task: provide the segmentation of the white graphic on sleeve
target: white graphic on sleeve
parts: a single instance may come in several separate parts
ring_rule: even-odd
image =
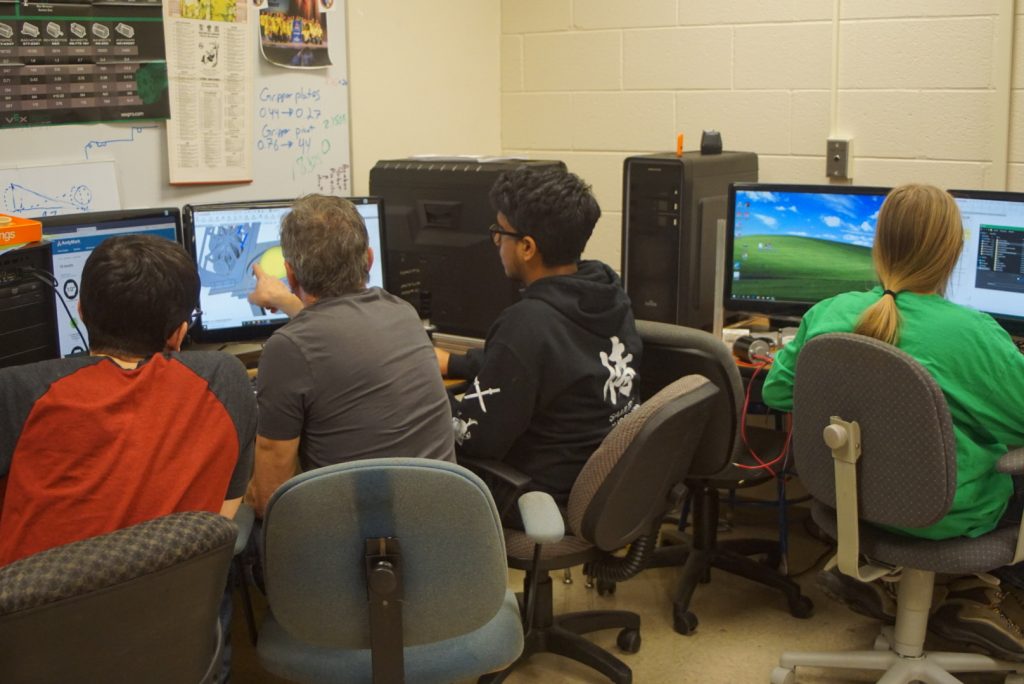
[[[478,424],[476,420],[471,419],[463,420],[457,417],[453,417],[453,421],[454,437],[457,444],[461,445],[465,441],[470,439],[471,435],[469,430],[472,425]]]
[[[631,393],[633,381],[636,371],[628,365],[634,357],[631,353],[624,356],[625,346],[617,336],[612,336],[610,340],[612,347],[611,353],[600,352],[599,356],[602,364],[609,372],[609,377],[604,386],[603,395],[612,405],[617,404],[618,393],[628,397]]]
[[[487,411],[484,400],[484,396],[500,393],[500,388],[496,388],[480,389],[479,378],[474,378],[473,385],[475,392],[465,394],[463,398],[464,401],[473,399],[477,399],[479,403],[481,411],[486,413]]]

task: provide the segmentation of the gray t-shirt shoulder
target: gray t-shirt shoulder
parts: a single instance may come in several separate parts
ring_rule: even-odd
[[[359,293],[323,299],[308,307],[270,337],[261,355],[257,385],[260,436],[281,441],[300,437],[300,463],[304,470],[356,459],[383,457],[423,457],[454,461],[454,451],[451,412],[432,346],[412,306],[376,287]]]

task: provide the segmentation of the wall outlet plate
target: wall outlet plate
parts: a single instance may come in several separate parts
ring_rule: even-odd
[[[847,180],[852,178],[852,138],[829,138],[827,142],[826,165],[826,174],[830,179]]]

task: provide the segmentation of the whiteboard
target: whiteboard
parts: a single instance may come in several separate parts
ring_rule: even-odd
[[[0,169],[33,166],[55,167],[47,171],[62,176],[61,182],[71,187],[105,182],[88,173],[88,162],[113,162],[122,209],[219,202],[294,198],[310,192],[351,195],[351,179],[345,10],[342,2],[328,16],[330,67],[304,70],[275,67],[258,55],[258,21],[253,21],[254,103],[255,149],[253,153],[253,182],[244,184],[171,186],[169,182],[165,122],[145,122],[52,126],[0,130]],[[99,208],[76,202],[75,211],[93,211]],[[102,189],[92,188],[97,197],[104,196]]]

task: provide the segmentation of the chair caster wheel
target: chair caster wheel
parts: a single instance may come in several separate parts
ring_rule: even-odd
[[[794,669],[780,667],[776,667],[772,672],[770,680],[771,684],[796,684],[796,677]]]
[[[674,611],[673,620],[673,627],[676,632],[682,635],[690,635],[695,631],[698,625],[698,620],[696,615],[689,611]]]
[[[813,614],[814,610],[813,602],[808,597],[800,595],[797,599],[790,601],[789,608],[791,615],[797,618],[804,619],[810,618]]]
[[[634,654],[639,651],[641,644],[641,636],[638,629],[625,628],[618,633],[617,640],[617,646],[623,653]]]
[[[596,582],[597,591],[600,596],[615,595],[617,584],[612,581],[598,579]]]

